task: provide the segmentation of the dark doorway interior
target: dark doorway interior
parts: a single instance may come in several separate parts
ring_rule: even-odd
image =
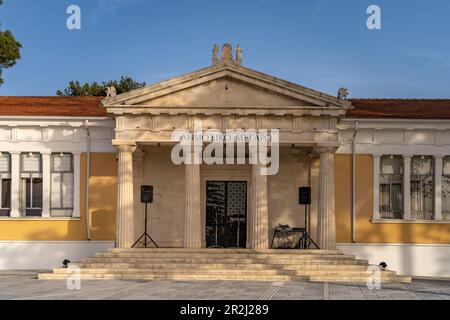
[[[218,247],[231,248],[235,247],[246,248],[246,233],[247,211],[247,182],[237,181],[206,181],[206,247]]]

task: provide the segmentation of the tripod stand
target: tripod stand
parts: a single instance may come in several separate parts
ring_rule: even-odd
[[[309,249],[313,244],[316,249],[319,249],[318,245],[315,243],[308,233],[307,225],[308,219],[307,215],[308,211],[308,206],[309,205],[305,204],[305,227],[303,231],[303,234],[298,241],[295,247],[295,248],[302,249]]]
[[[215,210],[215,244],[211,246],[207,247],[210,248],[223,248],[223,247],[218,245],[218,217],[217,210]]]
[[[148,204],[146,201],[145,206],[145,217],[144,234],[133,244],[132,248],[137,247],[135,246],[139,243],[142,244],[146,249],[152,242],[158,249],[159,247],[153,240],[150,236],[147,231],[147,208]]]

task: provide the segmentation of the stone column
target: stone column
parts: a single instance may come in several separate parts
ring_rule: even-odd
[[[442,220],[442,181],[443,161],[443,157],[441,156],[435,156],[434,159],[434,169],[435,167],[434,175],[435,173],[434,180],[434,198],[435,202],[434,205],[435,209],[434,216],[434,220]]]
[[[404,155],[403,158],[404,162],[403,163],[403,219],[406,220],[410,220],[412,219],[411,212],[411,189],[410,185],[411,163],[411,158],[413,158],[409,155]]]
[[[117,150],[118,158],[118,177],[117,206],[116,229],[116,248],[130,248],[135,241],[133,223],[134,218],[133,214],[134,210],[133,199],[133,153],[136,147],[132,142],[125,144],[116,144],[115,146]]]
[[[318,220],[318,245],[320,249],[336,249],[336,234],[335,211],[334,168],[334,156],[335,148],[319,148],[318,150],[320,157],[319,180],[319,197]]]
[[[201,226],[200,189],[200,164],[185,164],[185,229],[184,248],[201,248],[202,246],[201,235],[202,237]]]
[[[258,163],[252,165],[252,186],[253,190],[252,195],[252,201],[250,225],[250,243],[251,249],[258,250],[264,250],[269,248],[268,229],[268,199],[267,176],[261,174],[260,169],[264,167],[264,166]]]

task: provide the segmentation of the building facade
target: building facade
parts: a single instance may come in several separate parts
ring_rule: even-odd
[[[35,269],[56,267],[66,258],[73,261],[110,247],[131,247],[144,230],[144,206],[140,201],[140,185],[153,185],[154,201],[149,206],[148,232],[160,247],[204,248],[214,246],[251,248],[259,251],[270,248],[274,230],[279,225],[304,226],[304,208],[298,204],[298,187],[310,186],[313,194],[307,222],[312,237],[320,248],[340,249],[376,264],[383,261],[403,275],[450,277],[450,100],[382,100],[337,98],[243,67],[240,55],[234,59],[225,46],[221,58],[214,56],[212,66],[153,85],[108,98],[24,97],[0,97],[0,194],[0,269]],[[251,161],[252,145],[244,141],[244,155],[212,152],[223,163],[177,163],[173,161],[174,148],[181,143],[173,139],[173,133],[180,129],[193,134],[200,122],[203,130],[222,133],[232,130],[240,132],[277,130],[277,145],[271,143],[264,154],[278,155],[276,174],[260,174],[269,165]],[[202,157],[213,143],[202,141],[198,146]]]

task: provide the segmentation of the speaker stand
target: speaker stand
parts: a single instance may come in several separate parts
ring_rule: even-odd
[[[217,211],[216,209],[215,216],[215,244],[211,246],[207,247],[210,248],[223,248],[223,247],[218,245],[218,218]]]
[[[305,205],[305,226],[303,234],[298,241],[295,247],[295,248],[302,249],[309,249],[313,244],[316,249],[319,249],[318,245],[315,243],[308,233],[307,226],[308,219],[307,218],[308,209],[308,205]]]
[[[132,248],[135,248],[137,244],[141,243],[144,247],[142,248],[147,248],[148,246],[149,245],[153,243],[154,246],[156,246],[156,248],[160,248],[159,247],[156,243],[150,236],[147,231],[147,209],[148,203],[145,203],[145,219],[144,232],[142,236],[132,245]]]

